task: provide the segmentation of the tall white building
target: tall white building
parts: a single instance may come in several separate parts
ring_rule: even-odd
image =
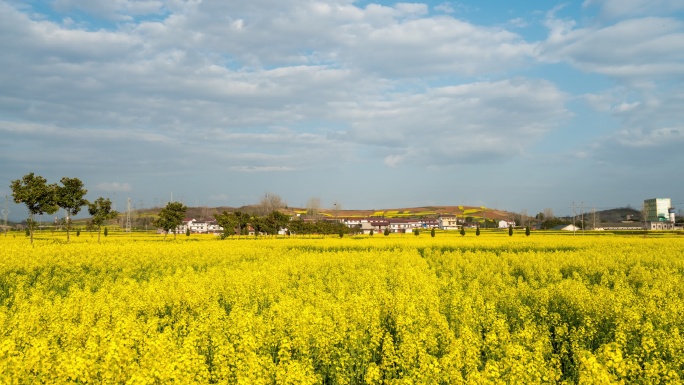
[[[671,210],[672,207],[670,198],[654,198],[650,199],[644,200],[645,220],[649,222],[674,222],[674,210]]]
[[[654,198],[650,199],[644,200],[644,216],[645,226],[647,229],[660,230],[669,230],[674,229],[675,215],[672,206],[670,198]]]

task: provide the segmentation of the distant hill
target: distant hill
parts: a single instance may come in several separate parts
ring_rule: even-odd
[[[441,215],[455,215],[461,217],[471,217],[476,220],[481,219],[497,220],[511,218],[511,213],[502,210],[473,206],[425,206],[421,207],[399,208],[389,208],[366,210],[342,209],[343,210],[323,209],[318,210],[318,214],[323,217],[334,218],[363,218],[367,217],[394,218],[437,217]],[[216,207],[188,207],[185,218],[210,219],[224,211],[240,211],[252,214],[259,213],[261,209],[255,205],[238,207],[230,207],[226,206]],[[278,210],[291,216],[306,215],[308,209],[296,207],[286,207]],[[141,211],[139,215],[148,216],[156,216],[161,208],[152,208]],[[137,212],[132,217],[138,217]]]
[[[604,223],[614,223],[626,221],[634,221],[639,222],[642,220],[640,211],[630,207],[624,207],[598,211],[596,213],[597,218],[597,222]],[[589,216],[593,215],[592,213],[588,213]],[[585,217],[587,215],[585,212]]]

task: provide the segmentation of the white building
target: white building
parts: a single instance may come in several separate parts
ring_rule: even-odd
[[[654,198],[650,199],[644,200],[644,209],[645,221],[650,222],[675,222],[675,217],[674,208],[672,208],[671,199],[669,198]]]
[[[219,226],[216,220],[198,220],[194,219],[184,219],[183,224],[177,227],[176,232],[179,233],[185,233],[189,229],[191,233],[205,233],[203,234],[212,233],[219,233],[223,231],[223,227]]]
[[[672,206],[670,198],[653,198],[644,200],[643,210],[644,212],[644,228],[650,230],[675,230],[675,211]]]
[[[500,220],[498,224],[498,228],[503,229],[510,227],[515,227],[515,222],[513,221]]]
[[[456,216],[440,216],[438,219],[438,227],[442,230],[457,230],[460,228]]]
[[[408,233],[412,232],[412,227],[406,219],[396,218],[390,218],[388,227],[391,233]]]

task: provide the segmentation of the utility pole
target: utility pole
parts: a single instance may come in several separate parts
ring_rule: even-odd
[[[132,229],[131,222],[131,198],[129,197],[127,201],[127,209],[126,218],[125,231],[129,233],[130,233]]]
[[[582,235],[584,235],[584,205],[582,201],[581,204],[581,219],[582,231]]]
[[[576,227],[575,222],[576,224],[576,214],[575,204],[574,200],[572,204],[573,214],[573,236],[575,235]]]

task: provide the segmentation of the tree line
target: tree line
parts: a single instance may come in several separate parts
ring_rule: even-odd
[[[98,227],[98,242],[100,238],[100,227],[108,220],[116,217],[119,213],[112,209],[111,200],[100,197],[91,203],[83,197],[88,193],[80,179],[64,177],[60,179],[61,185],[55,183],[49,184],[44,177],[29,173],[18,179],[11,182],[10,187],[12,191],[13,201],[18,204],[24,204],[27,208],[29,215],[27,222],[30,238],[32,245],[36,221],[34,219],[36,215],[55,214],[60,208],[65,210],[66,214],[64,220],[67,232],[67,241],[70,240],[71,217],[77,215],[84,206],[88,206],[88,211],[92,218],[92,223]]]
[[[36,222],[35,215],[54,214],[60,209],[64,209],[66,213],[64,220],[67,236],[67,242],[70,241],[71,218],[76,215],[86,206],[91,218],[92,225],[96,226],[98,231],[98,242],[100,241],[101,227],[109,220],[116,218],[120,213],[113,209],[111,199],[100,197],[91,202],[84,198],[87,192],[82,181],[77,178],[62,177],[60,181],[61,185],[56,183],[49,184],[44,177],[29,173],[18,179],[11,182],[10,187],[12,191],[13,201],[18,204],[24,204],[27,208],[29,215],[27,223],[31,243],[32,245]],[[175,230],[182,222],[184,214],[187,208],[180,202],[169,202],[165,208],[161,210],[159,217],[153,222],[154,226],[164,229],[167,233],[171,230]]]
[[[289,216],[276,210],[272,210],[268,215],[263,216],[255,215],[251,215],[240,211],[230,212],[225,211],[221,214],[215,217],[216,221],[223,229],[222,238],[237,235],[248,235],[251,227],[256,234],[275,235],[282,229],[287,229],[288,235],[309,235],[313,234],[330,235],[334,234],[343,235],[354,232],[354,229],[350,228],[343,223],[323,220],[309,221],[305,221],[301,219],[291,220]]]

